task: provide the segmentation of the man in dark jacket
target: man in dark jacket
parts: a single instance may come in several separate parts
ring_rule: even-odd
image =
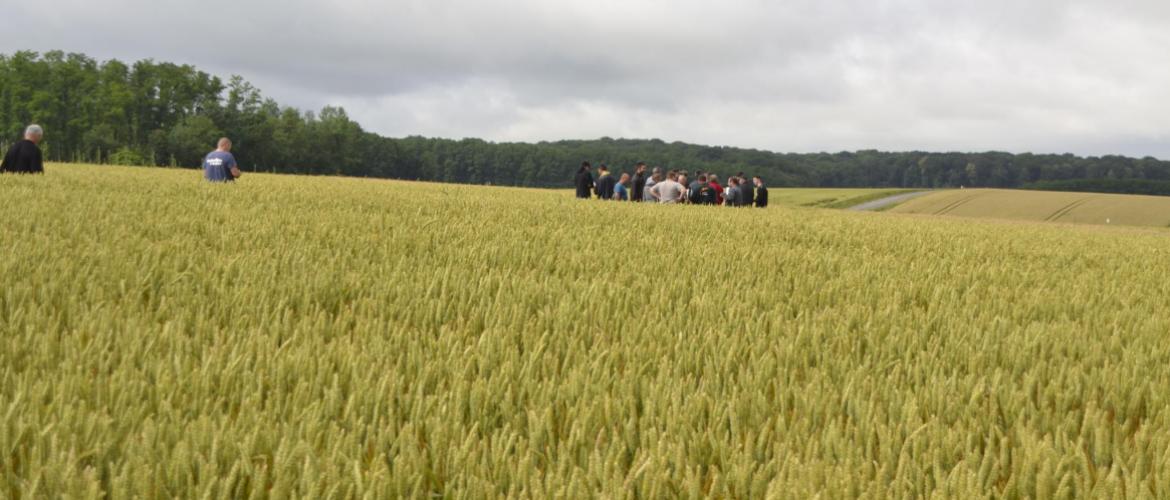
[[[617,181],[615,177],[609,173],[607,165],[602,164],[599,168],[598,178],[596,184],[596,192],[599,199],[604,200],[613,200],[614,192]]]
[[[636,165],[631,194],[631,201],[636,202],[642,202],[647,179],[646,172],[647,167],[644,162],[640,162]]]
[[[692,204],[699,204],[703,203],[702,192],[704,188],[710,189],[707,183],[707,179],[705,175],[699,175],[696,180],[689,184],[687,194],[688,202]]]
[[[43,137],[43,129],[37,125],[29,125],[25,132],[24,139],[18,142],[11,147],[0,164],[0,173],[43,173],[42,153],[38,145]]]
[[[741,193],[743,197],[743,201],[742,205],[746,207],[751,207],[754,202],[754,187],[752,178],[747,178],[741,171],[738,176],[740,180]]]
[[[755,206],[759,208],[765,208],[768,204],[768,190],[760,176],[755,176],[753,180],[756,186],[755,201]]]
[[[718,195],[715,189],[710,185],[710,178],[705,176],[702,178],[706,179],[706,184],[700,187],[699,197],[700,199],[700,204],[707,205],[717,205]]]
[[[592,174],[590,173],[591,165],[588,161],[582,163],[582,164],[576,175],[575,179],[576,197],[579,198],[586,199],[590,198],[594,185]]]

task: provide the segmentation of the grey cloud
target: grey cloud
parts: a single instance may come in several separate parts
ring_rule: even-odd
[[[881,148],[892,149],[995,149],[1170,155],[1163,131],[1170,127],[1170,73],[1161,62],[1170,46],[1170,37],[1161,28],[1170,18],[1170,5],[1156,1],[1055,0],[974,2],[951,0],[815,1],[577,0],[569,1],[373,0],[208,2],[113,0],[105,2],[62,0],[43,10],[25,2],[16,8],[19,28],[0,42],[0,50],[59,48],[121,59],[151,58],[190,63],[222,74],[242,74],[281,102],[311,108],[340,103],[369,129],[392,135],[478,136],[497,140],[534,140],[602,136],[634,136],[790,150]]]

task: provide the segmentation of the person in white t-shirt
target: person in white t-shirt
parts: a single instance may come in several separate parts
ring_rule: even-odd
[[[678,174],[675,172],[671,172],[665,181],[655,184],[651,189],[651,194],[657,199],[659,203],[668,204],[680,203],[683,199],[686,189],[683,185],[678,182]]]

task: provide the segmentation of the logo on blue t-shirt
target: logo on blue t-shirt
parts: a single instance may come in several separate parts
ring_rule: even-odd
[[[234,179],[231,175],[230,170],[236,166],[236,161],[231,153],[216,151],[208,154],[205,158],[203,166],[205,179],[211,181],[230,181]]]

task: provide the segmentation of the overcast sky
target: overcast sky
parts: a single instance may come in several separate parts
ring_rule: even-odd
[[[0,51],[58,49],[129,61],[145,58],[192,64],[221,76],[242,75],[280,103],[310,109],[339,104],[367,129],[388,136],[480,137],[501,142],[613,137],[650,138],[797,152],[855,150],[1000,150],[1170,157],[1170,2],[1163,0],[932,0],[730,0],[701,2],[685,0],[388,0],[238,0],[56,0],[7,6]]]

